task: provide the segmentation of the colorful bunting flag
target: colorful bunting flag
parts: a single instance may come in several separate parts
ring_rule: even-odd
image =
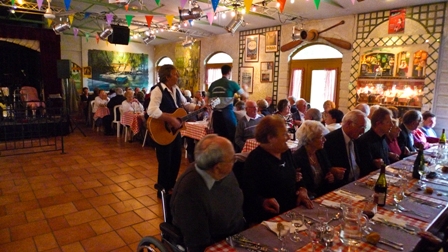
[[[215,13],[217,8],[217,7],[219,3],[219,0],[211,0],[212,4],[212,6]]]
[[[211,26],[212,24],[214,19],[215,13],[211,11],[208,13],[207,12],[207,17],[210,24]]]
[[[130,24],[131,25],[132,20],[134,16],[132,15],[125,15],[126,20],[129,28]]]
[[[85,34],[86,40],[88,42],[90,35],[91,34],[87,33]]]
[[[50,28],[53,21],[52,19],[47,19],[48,28],[49,26]]]
[[[286,0],[277,0],[277,2],[281,5],[279,7],[280,13],[282,13],[284,9]]]
[[[40,10],[42,6],[43,0],[37,0],[38,9]]]
[[[151,28],[151,24],[153,17],[154,16],[147,16],[149,15],[145,16],[147,23],[148,27]]]
[[[320,0],[314,0],[315,6],[316,4],[316,9],[318,9],[320,4]]]
[[[352,5],[354,5],[356,0],[350,0],[352,1]]]
[[[84,17],[84,19],[89,17],[91,14],[90,12],[85,12]]]
[[[78,35],[79,29],[77,28],[73,28],[73,32],[75,37],[79,36]]]
[[[159,5],[160,7],[160,0],[155,0],[155,1],[158,7]]]
[[[71,0],[64,0],[65,8],[66,6],[66,11],[68,11],[71,3]]]
[[[109,26],[110,26],[113,19],[114,15],[113,13],[109,13],[105,15],[106,17],[106,21]]]
[[[72,25],[74,17],[74,14],[70,14],[72,15],[69,15],[69,19],[70,25]]]
[[[187,0],[181,0],[181,8],[184,8],[185,4],[186,4]]]
[[[168,26],[171,27],[172,25],[173,20],[174,16],[175,15],[169,14],[171,15],[166,15],[167,23],[168,21]]]
[[[14,6],[15,4],[15,0],[11,0],[11,5]]]
[[[124,6],[126,11],[128,11],[129,7],[129,4],[128,4]]]
[[[99,42],[100,38],[98,34],[96,34],[96,39],[97,45]]]
[[[246,13],[249,13],[250,11],[250,9],[252,5],[253,0],[244,0],[245,7],[246,11]]]

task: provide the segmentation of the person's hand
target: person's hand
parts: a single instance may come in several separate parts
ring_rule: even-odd
[[[172,128],[177,129],[179,129],[182,125],[180,121],[175,117],[170,116],[170,118],[168,122],[172,127]]]
[[[296,204],[297,206],[301,205],[301,204],[305,206],[306,208],[311,209],[314,207],[313,203],[308,196],[307,189],[302,187],[297,191],[296,192],[297,197],[296,200]]]
[[[279,204],[275,198],[268,198],[270,199],[265,199],[262,204],[263,209],[268,212],[270,213],[277,214],[280,212],[280,208]]]
[[[331,174],[332,173],[336,180],[342,180],[344,177],[346,169],[342,167],[332,167],[330,170]]]
[[[301,181],[303,177],[301,171],[300,173],[301,169],[302,168],[297,168],[296,171],[296,182],[297,182]]]
[[[395,162],[399,160],[400,158],[398,154],[391,152],[390,151],[388,156],[391,161]]]
[[[293,123],[294,125],[299,126],[302,124],[302,121],[298,120],[294,120]]]
[[[333,183],[334,181],[334,177],[332,173],[330,172],[328,172],[325,177],[325,180],[329,183]]]
[[[408,156],[411,154],[410,149],[409,151],[408,147],[404,147],[403,155]]]
[[[374,158],[373,163],[376,168],[376,169],[380,169],[382,167],[380,166],[384,164],[384,162],[382,158],[378,158],[380,159],[375,159]]]

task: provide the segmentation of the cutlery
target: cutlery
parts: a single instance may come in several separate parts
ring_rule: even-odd
[[[397,205],[400,211],[404,212],[408,212],[424,218],[428,218],[431,216],[429,215],[423,214],[415,211],[411,209],[407,209],[402,206],[398,204]]]
[[[443,205],[439,204],[429,201],[422,199],[411,195],[407,196],[410,197],[409,200],[410,201],[425,205],[433,207],[438,209],[443,208]]]
[[[393,241],[383,237],[382,236],[380,240],[382,240],[388,242],[392,244],[394,244],[398,246],[402,247],[405,245],[402,243]]]
[[[267,246],[263,244],[255,242],[254,242],[250,240],[244,236],[240,234],[236,234],[232,236],[231,235],[231,240],[236,242],[236,243],[242,247],[250,249],[257,251],[265,251],[263,252],[277,251],[277,249],[275,248],[271,249]]]
[[[403,231],[413,235],[416,235],[416,233],[415,229],[407,227],[408,226],[402,226],[391,222],[383,218],[377,218],[380,220],[376,222],[378,222],[387,226],[391,227],[396,228]]]
[[[390,242],[384,239],[380,239],[379,242],[379,243],[389,246],[398,250],[403,251],[404,249],[403,247]]]
[[[341,193],[350,197],[357,198],[355,197],[360,197],[364,198],[365,201],[365,196],[359,194],[354,192],[349,191],[345,189],[340,189],[339,192],[341,192]]]

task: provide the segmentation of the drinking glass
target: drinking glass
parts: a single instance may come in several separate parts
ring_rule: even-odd
[[[399,204],[404,198],[404,192],[401,186],[397,191],[394,192],[393,196],[393,200],[395,204],[395,208],[392,211],[396,213],[399,212],[400,212],[399,205]]]
[[[283,225],[283,229],[282,230],[278,230],[278,238],[281,242],[281,249],[280,247],[279,251],[284,252],[288,252],[288,251],[285,247],[284,238],[288,235],[290,231],[290,227],[285,225]]]
[[[321,223],[329,221],[328,220],[328,210],[325,206],[319,205],[317,208],[317,218]]]
[[[300,231],[300,229],[298,229],[304,225],[303,218],[304,217],[298,214],[294,214],[293,218],[292,219],[292,228],[294,228],[293,236],[290,236],[291,241],[296,242],[302,241],[299,235]]]
[[[427,171],[427,169],[426,165],[421,165],[423,166],[419,166],[418,171],[420,175],[420,178],[418,182],[419,187],[422,187],[426,184],[422,181],[422,177],[423,178]]]
[[[324,252],[332,252],[331,246],[333,242],[334,234],[334,227],[330,225],[326,225],[326,226],[323,232],[322,237],[322,241],[324,242],[325,246]]]
[[[320,233],[322,232],[321,229],[321,223],[316,222],[312,224],[308,227],[307,225],[308,234],[311,240],[312,244],[312,251],[315,252],[316,250],[316,245],[319,241],[321,237]]]

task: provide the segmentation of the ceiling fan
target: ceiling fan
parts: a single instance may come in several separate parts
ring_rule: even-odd
[[[280,51],[285,52],[292,49],[301,44],[305,41],[315,41],[319,38],[321,38],[332,44],[342,48],[345,49],[350,50],[352,47],[351,43],[347,41],[341,39],[318,36],[322,33],[345,23],[345,21],[342,21],[328,28],[321,31],[318,31],[314,29],[312,29],[308,31],[302,29],[298,29],[294,27],[293,32],[293,36],[292,34],[293,41],[287,43],[281,46]],[[299,35],[294,32],[299,31]]]

